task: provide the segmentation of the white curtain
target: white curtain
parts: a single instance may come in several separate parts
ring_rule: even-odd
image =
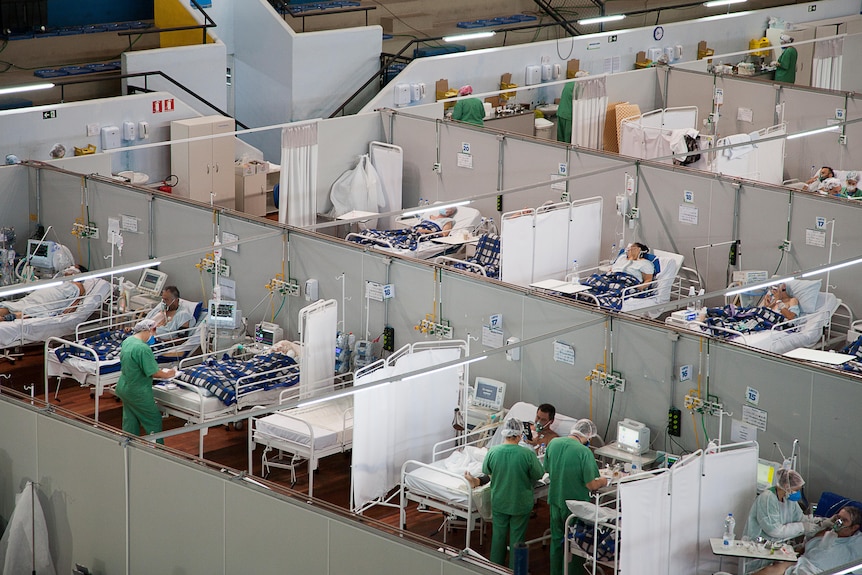
[[[306,398],[333,390],[333,376],[335,369],[335,355],[337,324],[337,303],[333,300],[321,300],[299,311],[299,322],[303,347],[300,363],[300,396]]]
[[[302,227],[316,224],[317,204],[317,189],[318,121],[312,121],[282,128],[282,148],[279,202],[279,222]]]
[[[833,39],[817,41],[815,44],[812,71],[812,86],[826,89],[841,90],[841,78],[843,63],[843,38],[833,38]]]
[[[0,573],[7,575],[54,575],[56,572],[50,552],[47,526],[40,500],[32,482],[28,482],[23,490],[16,498],[14,510],[0,542]]]
[[[501,226],[501,246],[500,250],[501,272],[501,279],[505,282],[523,286],[527,286],[532,282],[533,272],[533,259],[535,241],[534,232],[535,215],[530,211],[529,215],[520,215],[502,219]]]
[[[354,424],[352,466],[354,510],[359,509],[375,499],[383,497],[400,482],[401,466],[409,459],[430,462],[434,443],[453,436],[451,424],[454,407],[458,405],[459,367],[455,367],[441,371],[392,383],[356,393],[354,397]],[[417,352],[401,357],[390,371],[373,373],[354,382],[356,388],[388,376],[402,374],[456,360],[460,357],[461,349],[437,349]]]
[[[607,108],[608,100],[606,88],[606,75],[577,81],[573,91],[572,114],[572,137],[571,144],[596,149],[602,149],[602,139]]]
[[[623,517],[621,526],[625,531],[621,533],[619,552],[620,572],[642,575],[664,575],[667,558],[667,546],[665,538],[660,535],[668,532],[669,524],[670,499],[668,495],[669,472],[651,478],[638,481],[622,483],[619,488]]]

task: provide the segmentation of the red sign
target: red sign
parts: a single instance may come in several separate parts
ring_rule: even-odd
[[[169,112],[174,110],[174,98],[169,98],[171,99],[157,100],[152,102],[152,113],[156,113]]]

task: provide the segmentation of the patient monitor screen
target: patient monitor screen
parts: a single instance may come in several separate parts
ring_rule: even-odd
[[[211,324],[221,328],[235,329],[237,326],[237,301],[209,301],[209,316],[207,321]]]
[[[53,268],[52,254],[53,250],[54,242],[48,241],[28,240],[27,260],[32,265],[39,268],[49,269]]]
[[[139,290],[145,293],[156,295],[160,295],[165,283],[167,277],[165,273],[155,270],[148,270],[143,270],[138,286]]]
[[[505,383],[487,378],[477,377],[475,381],[475,385],[471,402],[473,406],[494,410],[500,410],[503,404],[505,393]]]

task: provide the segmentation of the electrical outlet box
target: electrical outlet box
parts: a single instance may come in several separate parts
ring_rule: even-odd
[[[432,167],[432,171],[436,173],[442,173],[442,167],[441,163],[437,162],[435,162]]]
[[[382,350],[391,352],[395,350],[394,335],[394,328],[388,326],[384,328],[383,337]]]
[[[784,240],[781,245],[780,248],[782,251],[789,252],[791,251],[791,241],[789,240]]]
[[[668,424],[667,429],[670,436],[681,437],[681,411],[675,407],[671,407],[668,412]]]
[[[502,195],[498,195],[496,199],[496,208],[498,212],[502,212],[503,210],[503,197]]]
[[[87,137],[95,137],[99,135],[100,127],[96,122],[91,124],[87,124]]]

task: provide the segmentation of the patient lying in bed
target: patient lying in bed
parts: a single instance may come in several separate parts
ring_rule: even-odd
[[[649,253],[649,248],[643,243],[636,242],[629,245],[625,250],[621,252],[613,263],[610,272],[602,274],[594,274],[580,282],[590,287],[582,298],[578,293],[578,299],[592,302],[596,300],[601,307],[621,310],[623,297],[644,297],[652,295],[652,290],[646,289],[656,274],[656,268]]]
[[[81,302],[85,293],[84,283],[72,281],[63,283],[58,286],[42,289],[31,292],[19,300],[4,302],[4,306],[0,308],[0,318],[6,321],[31,317],[50,317],[73,312]]]

